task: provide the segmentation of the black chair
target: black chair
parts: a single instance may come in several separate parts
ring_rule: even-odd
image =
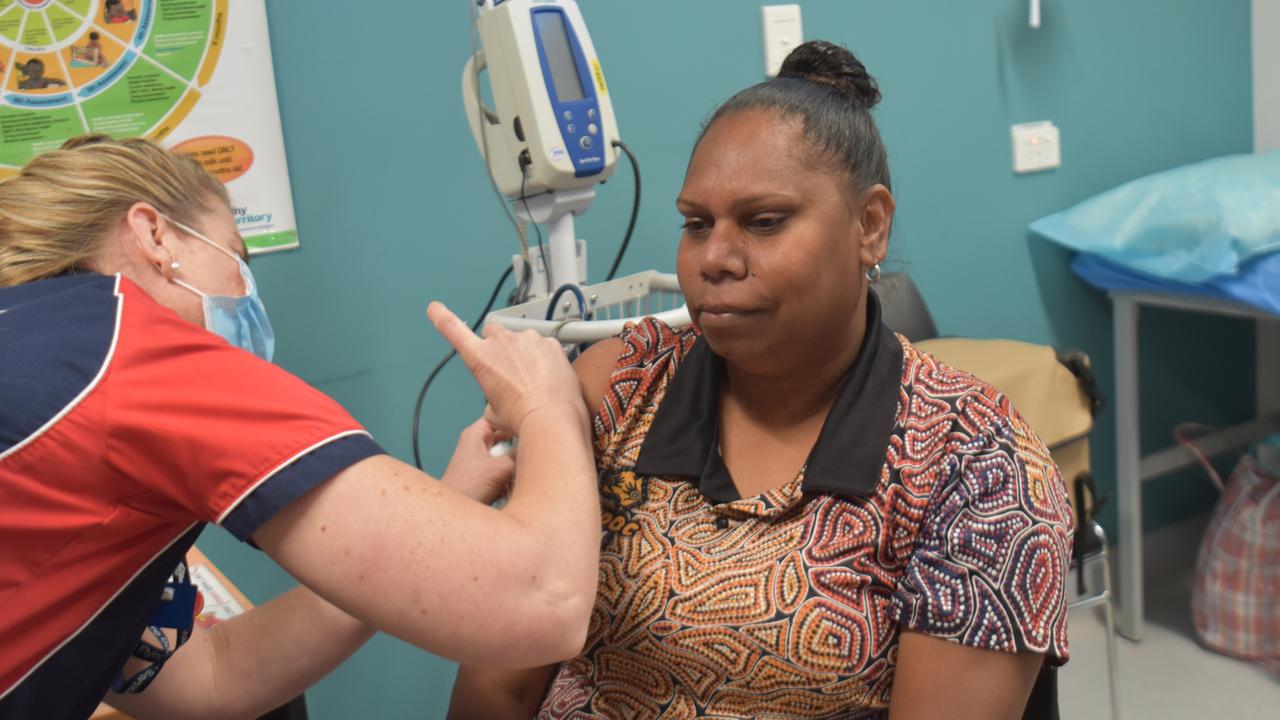
[[[905,273],[884,273],[874,287],[876,294],[881,302],[882,319],[888,327],[905,336],[913,343],[939,337],[935,323],[921,294],[911,278]]]

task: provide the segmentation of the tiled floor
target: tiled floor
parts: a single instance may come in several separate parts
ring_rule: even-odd
[[[1257,667],[1209,652],[1195,641],[1189,607],[1195,552],[1207,518],[1198,518],[1148,535],[1146,546],[1146,591],[1147,621],[1145,639],[1137,644],[1121,638],[1118,642],[1118,670],[1121,716],[1128,720],[1153,718],[1226,720],[1258,718],[1280,720],[1280,677],[1269,675]],[[1060,705],[1064,720],[1110,718],[1107,684],[1105,639],[1100,607],[1074,611],[1070,618],[1071,662],[1059,673]]]

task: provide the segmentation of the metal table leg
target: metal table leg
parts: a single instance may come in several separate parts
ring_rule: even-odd
[[[1141,496],[1139,420],[1138,346],[1139,308],[1135,301],[1113,296],[1113,331],[1115,366],[1116,449],[1117,469],[1116,475],[1118,506],[1118,597],[1120,609],[1119,627],[1122,634],[1133,640],[1140,640],[1143,632],[1143,580]]]
[[[1268,417],[1280,412],[1280,319],[1267,320],[1259,319],[1256,323],[1256,350],[1257,416]]]

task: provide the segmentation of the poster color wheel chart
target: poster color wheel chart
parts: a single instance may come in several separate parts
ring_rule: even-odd
[[[86,133],[102,133],[118,138],[146,136],[193,158],[228,186],[238,227],[253,253],[296,247],[298,243],[271,61],[264,0],[235,0],[233,13],[230,0],[0,0],[0,178],[11,176],[35,155],[59,147],[67,138]]]

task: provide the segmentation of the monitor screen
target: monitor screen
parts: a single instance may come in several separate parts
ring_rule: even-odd
[[[544,12],[534,13],[536,31],[540,36],[546,61],[551,74],[557,99],[561,102],[580,100],[584,98],[582,83],[568,36],[564,15],[559,12]]]

